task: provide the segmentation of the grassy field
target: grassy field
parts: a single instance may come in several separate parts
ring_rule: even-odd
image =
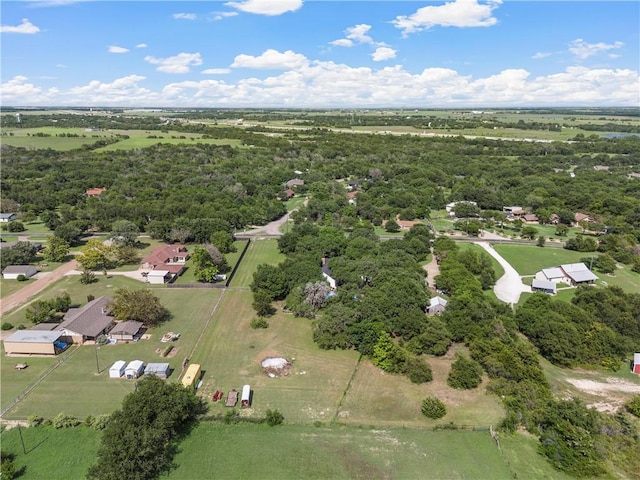
[[[533,275],[541,269],[566,264],[580,262],[580,258],[590,257],[591,253],[578,252],[559,248],[548,248],[533,246],[494,244],[494,249],[506,260],[511,264],[520,275]]]
[[[169,134],[159,134],[154,131],[154,135],[158,138],[148,138],[145,136],[137,136],[126,139],[95,150],[97,152],[102,152],[120,150],[127,150],[143,148],[161,143],[174,145],[187,143],[191,144],[195,143],[217,145],[228,145],[236,147],[241,146],[240,141],[235,139],[204,139],[199,135],[180,133],[174,132],[173,135]],[[183,135],[186,138],[178,138]]]
[[[451,479],[479,479],[567,480],[571,478],[556,471],[536,452],[537,442],[535,438],[520,434],[500,436],[502,454],[487,432],[459,431],[434,431],[417,429],[379,429],[336,426],[312,426],[284,425],[274,428],[263,425],[202,423],[180,445],[175,460],[176,467],[166,478],[176,480],[202,480],[211,478],[277,480],[296,479],[407,479],[428,478]],[[21,432],[27,454],[23,453],[20,434],[16,428],[0,433],[3,450],[15,455],[15,464],[22,480],[82,478],[94,460],[101,436],[100,432],[84,427],[57,430],[52,427],[22,428]]]
[[[242,267],[236,273],[231,283],[232,287],[249,287],[253,279],[253,274],[259,264],[267,263],[270,264],[277,264],[284,260],[285,256],[279,253],[276,240],[270,239],[264,240],[253,240],[249,246],[244,258]]]

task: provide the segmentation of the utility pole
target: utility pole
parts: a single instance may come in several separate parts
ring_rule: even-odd
[[[97,374],[100,374],[99,360],[98,355],[98,348],[97,341],[96,339],[95,350],[94,348],[95,352],[96,362]]]

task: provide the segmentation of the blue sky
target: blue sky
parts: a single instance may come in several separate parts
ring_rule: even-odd
[[[77,106],[258,107],[393,107],[430,108],[554,106],[640,106],[640,3],[635,1],[532,1],[506,0],[393,1],[252,0],[179,2],[165,1],[10,0],[2,2],[0,101],[2,105]]]

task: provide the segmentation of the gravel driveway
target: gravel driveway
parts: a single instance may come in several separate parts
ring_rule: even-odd
[[[523,283],[520,276],[514,268],[502,257],[498,254],[492,246],[484,242],[473,242],[486,250],[490,255],[498,261],[505,271],[504,275],[497,281],[494,287],[494,292],[499,300],[512,305],[518,303],[521,293],[527,292],[531,294],[531,288]]]

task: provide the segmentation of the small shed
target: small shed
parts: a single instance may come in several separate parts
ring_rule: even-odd
[[[169,363],[148,363],[144,370],[144,375],[154,375],[160,378],[165,379],[170,375],[170,367]]]
[[[22,275],[26,278],[29,278],[37,274],[37,270],[34,266],[28,265],[10,265],[5,268],[2,272],[3,279],[8,279],[17,280],[20,275]]]
[[[143,375],[144,369],[144,363],[139,360],[133,360],[127,365],[124,372],[127,379],[136,379]]]
[[[112,378],[119,378],[123,376],[125,372],[126,361],[122,360],[118,360],[110,367],[109,372],[109,377]]]
[[[250,385],[244,385],[242,389],[241,400],[241,405],[244,409],[245,408],[249,407],[251,404],[251,396],[252,398]]]
[[[172,274],[167,270],[150,270],[147,275],[147,282],[151,284],[163,284],[167,282],[172,279]]]
[[[640,375],[640,353],[634,353],[634,356],[632,361],[631,368],[632,373],[634,373]]]

